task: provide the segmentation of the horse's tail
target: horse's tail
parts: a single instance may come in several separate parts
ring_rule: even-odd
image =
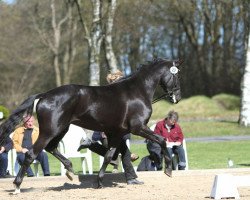
[[[32,115],[33,111],[34,101],[42,95],[40,94],[36,94],[29,97],[15,110],[12,113],[7,120],[0,125],[0,146],[4,143],[6,139],[14,130],[17,125],[20,124],[23,119],[23,117],[27,116]]]

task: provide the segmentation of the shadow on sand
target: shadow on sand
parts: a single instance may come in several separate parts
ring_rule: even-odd
[[[96,174],[94,175],[78,175],[78,178],[80,182],[80,184],[76,184],[64,183],[64,185],[57,187],[51,187],[47,188],[47,191],[51,190],[54,191],[69,190],[74,189],[89,188],[93,188],[97,189],[97,176]],[[108,173],[104,175],[103,182],[103,186],[106,187],[117,187],[118,185],[118,183],[126,183],[126,181],[124,173]],[[121,187],[123,186],[118,186]]]
[[[67,182],[60,186],[54,187],[49,187],[45,188],[41,187],[35,188],[34,187],[24,188],[21,187],[21,193],[37,192],[48,191],[59,191],[66,190],[77,189],[92,188],[97,189],[97,174],[91,175],[87,175],[78,175],[79,184],[73,183],[67,183]],[[126,186],[120,185],[118,184],[121,183],[126,183],[126,181],[124,173],[107,173],[104,175],[103,182],[103,187],[117,187],[122,188]],[[10,194],[8,195],[13,195],[13,194],[15,190],[11,189],[12,190],[4,190]]]

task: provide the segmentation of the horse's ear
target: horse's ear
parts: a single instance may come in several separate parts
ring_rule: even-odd
[[[183,59],[179,59],[175,62],[176,66],[180,66],[184,61]]]

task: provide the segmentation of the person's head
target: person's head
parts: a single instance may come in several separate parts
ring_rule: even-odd
[[[114,73],[109,73],[106,78],[106,79],[108,83],[112,83],[118,80],[123,77],[123,73],[121,71],[118,70]]]
[[[172,126],[177,122],[179,117],[177,112],[173,111],[170,111],[167,115],[165,119],[165,121],[168,126]]]
[[[26,116],[26,118],[25,116],[23,120],[24,122],[24,127],[27,128],[33,128],[34,118],[33,116]]]

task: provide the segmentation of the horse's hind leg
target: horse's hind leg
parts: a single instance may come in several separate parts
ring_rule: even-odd
[[[103,179],[105,172],[106,169],[108,165],[113,157],[114,154],[116,150],[116,148],[110,148],[106,153],[104,157],[104,161],[102,166],[98,174],[98,188],[102,188],[103,186]]]
[[[45,148],[45,150],[52,154],[55,157],[61,162],[62,162],[65,167],[66,171],[66,175],[70,180],[74,180],[73,179],[72,175],[74,174],[73,165],[72,167],[72,162],[68,159],[63,156],[57,148],[60,140],[61,140],[67,131],[64,131],[64,134],[61,134],[57,137],[50,141],[50,142]]]
[[[72,182],[73,178],[74,171],[73,169],[72,162],[68,159],[66,158],[59,152],[57,148],[56,148],[52,150],[49,150],[45,149],[48,151],[54,156],[61,162],[62,162],[65,167],[66,171],[67,169],[66,174],[66,175]]]
[[[28,169],[31,163],[33,162],[37,155],[34,154],[33,149],[31,149],[31,150],[25,153],[25,158],[24,162],[21,167],[13,183],[15,186],[15,190],[14,194],[16,194],[20,193],[20,186],[22,182],[27,169]]]
[[[49,140],[49,138],[47,138],[39,137],[33,146],[33,148],[25,153],[25,158],[23,163],[13,183],[15,184],[16,189],[14,193],[15,194],[20,193],[20,186],[22,182],[26,171],[30,165],[35,159],[38,155],[44,148],[47,144]]]
[[[37,140],[34,144],[32,149],[25,153],[25,157],[24,162],[19,171],[13,183],[16,187],[16,189],[15,193],[20,193],[20,186],[22,182],[24,176],[27,169],[30,165],[35,159],[38,155],[47,145],[52,138],[54,136],[49,137],[47,133],[46,138],[42,133],[44,132],[40,132],[39,136]]]

